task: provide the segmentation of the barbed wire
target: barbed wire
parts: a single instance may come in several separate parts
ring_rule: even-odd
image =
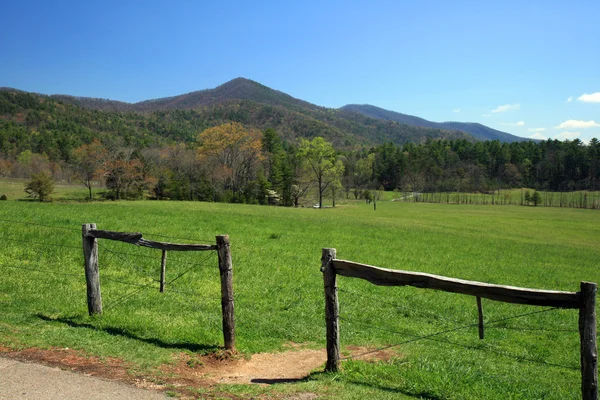
[[[421,340],[428,339],[445,334],[455,332],[480,325],[477,323],[466,324],[458,327],[420,336],[414,337],[405,341],[383,347],[353,356],[343,358],[341,360],[358,358],[405,344],[412,343]],[[495,320],[487,321],[486,324],[490,325],[527,316],[544,313],[557,310],[562,310],[562,307],[552,307],[545,309],[519,314]],[[339,315],[339,319],[357,325],[372,329],[384,331],[401,335],[406,335],[406,333],[384,328],[374,327],[373,325],[369,325],[347,319]],[[572,301],[562,305],[567,306],[575,301]]]
[[[451,322],[455,324],[462,324],[466,321],[460,321],[453,318],[449,318],[442,315],[431,312],[425,311],[416,310],[406,305],[400,305],[400,304],[384,300],[378,297],[363,294],[355,292],[342,288],[338,288],[338,292],[349,294],[356,296],[378,301],[379,303],[391,306],[395,308],[401,309],[418,315],[429,317],[440,318],[447,321]]]
[[[74,248],[80,250],[83,248],[80,246],[71,245],[58,243],[44,242],[36,241],[21,239],[17,239],[9,237],[2,235],[0,239],[9,241],[14,242],[28,244],[35,244],[49,247],[53,247]]]
[[[81,228],[76,228],[58,225],[41,224],[36,222],[17,220],[4,219],[0,219],[0,222],[7,222],[19,224],[24,225],[32,225],[37,226],[54,228],[67,230],[74,231],[81,233]]]
[[[137,253],[133,253],[113,250],[102,244],[98,241],[98,246],[115,255],[119,255],[137,257],[148,258],[156,261],[157,257],[150,255]],[[182,264],[194,265],[198,265],[202,262],[196,262],[188,261],[177,259],[177,263]],[[201,252],[212,254],[216,253],[216,250],[204,250]],[[137,246],[135,247],[142,248],[141,246]],[[155,249],[149,249],[152,250],[157,250]]]
[[[155,284],[155,282],[151,282],[136,289],[108,304],[104,309],[105,310],[110,310],[130,300],[137,295],[143,290],[148,288]]]
[[[160,234],[150,232],[146,232],[142,234],[149,236],[159,237],[163,238],[181,240],[190,242],[192,241],[196,242],[201,241],[199,242],[215,243],[216,241],[216,237],[214,237],[208,240],[204,239],[192,238],[186,238],[168,235]]]
[[[437,338],[430,338],[429,340],[434,341],[440,343],[448,344],[459,347],[465,348],[471,350],[481,350],[501,356],[519,361],[523,361],[545,365],[567,369],[572,370],[578,370],[581,368],[578,366],[572,366],[560,364],[553,363],[543,360],[538,360],[533,358],[527,357],[512,353],[495,349],[488,345],[481,344],[480,346],[472,346],[448,340],[444,340]]]
[[[105,274],[100,277],[101,282],[102,281],[109,281],[125,285],[141,287],[146,285],[143,284],[136,283],[115,279],[111,277],[106,276],[106,274]]]
[[[179,279],[197,266],[203,266],[212,254],[208,254],[204,256],[204,258],[199,262],[194,264],[189,268],[184,271],[171,280],[165,283],[170,285],[171,284],[175,281]]]
[[[2,267],[5,267],[15,269],[19,269],[28,271],[44,273],[56,275],[73,276],[80,278],[84,276],[83,272],[82,274],[59,272],[49,269],[45,268],[38,268],[40,269],[32,268],[28,268],[14,265],[10,265],[2,264]]]

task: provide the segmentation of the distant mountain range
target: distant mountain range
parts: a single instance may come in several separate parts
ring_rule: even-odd
[[[481,141],[492,140],[497,140],[503,142],[514,142],[528,140],[528,139],[516,136],[505,132],[499,131],[478,123],[458,122],[441,122],[441,123],[429,121],[422,118],[387,110],[371,105],[365,105],[349,104],[340,108],[343,110],[357,112],[369,117],[396,122],[413,126],[417,126],[451,130],[459,130],[469,134]]]
[[[286,140],[293,140],[297,137],[309,137],[322,136],[339,147],[379,144],[385,142],[400,144],[409,142],[420,143],[429,138],[436,139],[497,140],[505,142],[528,140],[475,123],[448,122],[438,123],[368,105],[349,105],[336,109],[325,108],[309,103],[245,78],[236,78],[217,87],[176,96],[131,103],[102,99],[64,95],[39,96],[84,109],[114,113],[118,115],[139,114],[139,118],[152,120],[154,125],[160,126],[160,136],[190,140],[198,133],[183,131],[217,125],[221,123],[235,121],[257,129],[275,128]],[[132,127],[124,118],[124,129],[131,131],[139,130],[139,121]],[[186,110],[185,117],[174,113]],[[10,96],[4,96],[3,102],[10,101]],[[0,89],[0,91],[10,91],[15,89]]]

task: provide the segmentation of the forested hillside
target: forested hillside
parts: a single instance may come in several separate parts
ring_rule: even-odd
[[[367,117],[359,113],[306,106],[288,99],[291,107],[278,106],[275,94],[271,105],[246,99],[217,102],[194,109],[166,109],[149,112],[101,111],[66,103],[51,97],[11,90],[0,90],[0,176],[22,178],[43,174],[57,180],[79,182],[89,188],[103,184],[108,198],[137,198],[145,196],[161,199],[207,200],[289,205],[300,205],[309,193],[318,193],[320,197],[368,197],[371,189],[414,191],[488,191],[500,188],[523,187],[552,190],[600,189],[600,143],[594,138],[587,147],[580,140],[505,143],[494,141],[479,142],[460,132],[414,127]]]

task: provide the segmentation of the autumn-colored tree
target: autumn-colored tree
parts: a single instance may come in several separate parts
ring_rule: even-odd
[[[74,151],[74,167],[77,178],[89,190],[89,199],[92,200],[92,187],[94,183],[102,178],[104,172],[103,167],[107,161],[108,153],[105,147],[96,139],[90,143],[82,145]]]
[[[261,150],[261,133],[257,130],[244,128],[240,123],[228,123],[204,130],[198,137],[198,158],[207,168],[211,181],[215,184],[219,183],[224,190],[231,190],[234,196],[239,196],[241,190],[255,175],[258,166],[263,157]]]
[[[105,175],[104,173],[105,184],[110,193],[111,197],[117,200],[125,198],[139,198],[152,182],[152,178],[145,174],[144,165],[142,161],[136,158],[131,159],[122,154],[120,156],[104,164]]]
[[[306,139],[301,139],[298,153],[304,160],[312,172],[313,179],[317,186],[319,197],[319,208],[322,208],[322,202],[323,194],[328,187],[335,181],[339,180],[343,174],[344,166],[342,162],[336,159],[336,155],[332,144],[326,141],[321,137],[317,137],[310,141]]]
[[[13,167],[13,163],[8,160],[0,158],[0,177],[8,177],[11,175]]]

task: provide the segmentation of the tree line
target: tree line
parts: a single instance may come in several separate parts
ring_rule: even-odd
[[[496,141],[481,142],[464,139],[425,139],[420,144],[391,142],[371,147],[355,143],[350,145],[342,138],[327,140],[319,134],[330,132],[320,126],[300,124],[280,109],[248,108],[239,102],[229,106],[215,105],[210,113],[194,110],[168,110],[147,114],[93,111],[29,93],[0,91],[0,177],[29,178],[43,174],[57,181],[80,182],[88,188],[91,197],[93,186],[105,186],[105,197],[117,199],[149,197],[161,199],[197,200],[270,204],[298,206],[314,193],[322,206],[324,196],[334,202],[339,198],[369,198],[373,189],[418,193],[455,192],[487,193],[503,188],[525,187],[546,191],[600,190],[600,147],[597,138],[585,145],[580,140],[503,143]],[[259,128],[252,122],[257,120],[264,124],[287,121],[281,128]]]
[[[272,127],[262,131],[231,122],[202,130],[191,143],[175,143],[150,146],[125,146],[95,138],[73,149],[58,159],[28,150],[15,154],[0,153],[0,176],[28,178],[34,175],[80,183],[88,188],[91,200],[93,187],[101,185],[106,188],[105,197],[112,199],[135,199],[147,196],[160,200],[193,200],[299,206],[314,193],[322,207],[324,197],[332,201],[341,198],[368,199],[373,189],[420,193],[454,192],[489,193],[500,189],[525,187],[549,191],[600,190],[600,141],[593,139],[586,146],[580,140],[503,143],[497,141],[473,142],[466,140],[428,140],[421,144],[396,145],[391,143],[351,150],[339,150],[321,137],[286,142]]]

